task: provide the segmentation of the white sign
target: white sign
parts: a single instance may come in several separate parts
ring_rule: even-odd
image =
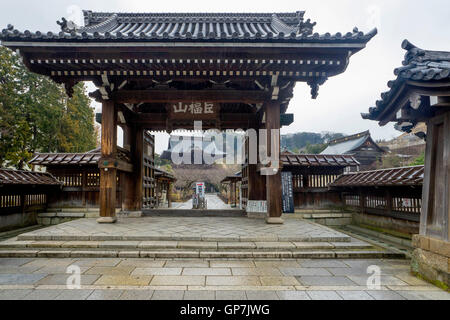
[[[197,183],[196,186],[196,194],[203,197],[205,196],[205,183]]]
[[[247,212],[256,213],[267,213],[267,201],[259,201],[249,200],[247,204],[247,208],[246,210]]]

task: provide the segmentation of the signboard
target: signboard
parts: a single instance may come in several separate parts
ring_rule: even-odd
[[[252,213],[267,213],[267,201],[261,201],[249,200],[247,204],[247,206],[246,211]]]
[[[206,196],[205,195],[205,183],[201,182],[197,183],[196,184],[196,194],[202,197]]]
[[[413,206],[412,199],[407,198],[403,198],[402,201],[402,207],[407,208],[412,208]]]
[[[293,177],[291,172],[283,172],[281,173],[282,185],[282,205],[283,213],[295,213],[294,199],[293,192]]]
[[[169,106],[170,119],[175,120],[187,120],[191,119],[198,120],[202,120],[215,119],[220,113],[219,105],[213,103],[205,102],[198,102],[186,103],[180,102]]]

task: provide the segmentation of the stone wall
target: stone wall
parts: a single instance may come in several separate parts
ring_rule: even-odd
[[[403,234],[409,236],[419,233],[419,228],[420,226],[418,222],[411,221],[402,219],[398,219],[390,217],[366,214],[355,212],[353,215],[353,224],[374,227],[374,228],[384,230],[389,232],[390,231],[394,234]]]
[[[26,227],[38,224],[37,223],[37,212],[26,212],[24,213],[20,213],[4,214],[0,215],[0,231],[8,231],[14,229]]]
[[[448,290],[450,286],[450,242],[419,235],[415,235],[413,238],[413,245],[415,248],[412,258],[412,264],[411,266],[413,273],[417,274],[436,285]]]

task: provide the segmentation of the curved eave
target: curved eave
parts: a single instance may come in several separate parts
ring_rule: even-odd
[[[259,46],[263,47],[267,46],[280,47],[291,46],[295,47],[302,46],[326,46],[328,45],[362,49],[377,33],[376,29],[366,34],[361,33],[349,33],[344,36],[340,34],[332,35],[328,34],[322,35],[317,34],[309,35],[298,35],[294,34],[286,35],[270,38],[262,38],[254,37],[244,38],[223,37],[219,35],[215,37],[205,38],[171,37],[154,37],[147,35],[140,35],[131,37],[127,35],[99,34],[76,33],[68,34],[61,33],[57,34],[51,33],[44,34],[39,32],[35,33],[26,32],[22,33],[16,30],[12,31],[5,29],[0,35],[0,40],[4,46],[26,46],[30,45],[37,46],[108,46],[112,44],[119,46],[195,46]]]

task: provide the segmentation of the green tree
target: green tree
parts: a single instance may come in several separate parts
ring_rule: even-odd
[[[379,167],[379,169],[383,169],[394,168],[402,167],[404,165],[403,162],[402,158],[395,154],[388,154],[382,158],[381,164]]]
[[[96,142],[94,123],[94,113],[83,84],[78,84],[74,89],[74,96],[69,99],[66,95],[63,87],[55,83],[49,78],[29,72],[22,63],[19,56],[8,49],[0,46],[0,166],[13,166],[21,170],[36,152],[83,152],[95,148]]]
[[[309,144],[305,147],[305,154],[319,154],[323,152],[327,147],[327,144],[317,144],[313,145]]]
[[[409,165],[414,166],[425,165],[425,152],[423,152],[420,156],[413,160],[411,164]]]

